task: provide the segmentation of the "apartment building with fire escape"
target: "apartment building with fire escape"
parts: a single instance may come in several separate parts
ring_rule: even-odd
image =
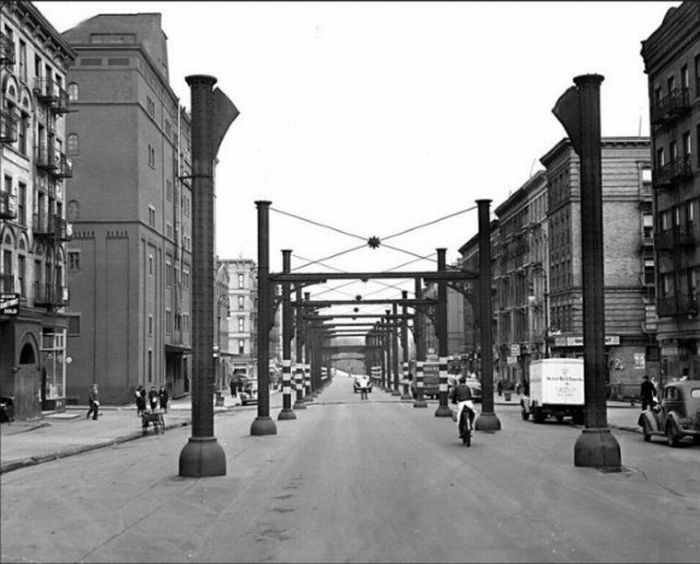
[[[700,5],[697,1],[685,1],[677,7],[670,8],[659,27],[642,43],[641,53],[648,78],[652,152],[655,243],[657,275],[658,340],[660,348],[663,381],[686,375],[695,379],[700,378],[700,322],[698,300],[700,287]]]
[[[0,395],[13,401],[15,418],[22,419],[39,416],[42,410],[59,410],[65,408],[66,390],[66,367],[70,360],[66,344],[68,321],[63,311],[69,300],[66,285],[66,243],[71,233],[65,217],[66,181],[72,174],[71,160],[66,156],[65,122],[70,108],[68,93],[65,88],[67,69],[75,57],[74,51],[30,1],[0,2]]]
[[[549,261],[547,211],[547,179],[544,171],[538,171],[494,210],[498,220],[499,239],[493,253],[494,261],[493,275],[495,292],[494,307],[496,326],[494,334],[494,366],[499,378],[507,382],[517,383],[527,379],[531,360],[549,357],[549,314],[548,291]]]
[[[74,226],[74,236],[68,249],[71,328],[68,339],[74,355],[69,371],[68,387],[71,398],[83,402],[92,383],[99,384],[103,403],[132,403],[136,386],[165,386],[173,398],[190,392],[191,346],[192,217],[190,117],[169,84],[167,41],[159,13],[99,14],[62,33],[79,57],[67,76],[76,112],[69,115],[67,132],[76,172],[69,186],[68,214]]]
[[[650,143],[648,137],[605,137],[601,139],[603,220],[605,241],[604,262],[606,381],[612,395],[622,396],[637,395],[639,383],[644,374],[656,375],[660,369],[655,329],[656,313],[652,302],[654,269],[652,244],[652,193],[650,179]],[[582,255],[581,225],[580,162],[568,139],[563,139],[540,159],[546,170],[548,201],[547,221],[548,225],[549,255],[548,291],[550,333],[556,329],[550,343],[550,354],[556,357],[579,357],[583,355]]]

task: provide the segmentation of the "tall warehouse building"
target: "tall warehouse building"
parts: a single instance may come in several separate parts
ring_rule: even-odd
[[[69,368],[68,389],[69,399],[84,399],[91,384],[97,382],[104,403],[126,403],[132,401],[134,388],[165,385],[173,398],[189,392],[191,337],[191,183],[191,140],[189,118],[169,84],[167,42],[159,13],[99,14],[62,33],[78,57],[68,76],[68,89],[75,112],[69,115],[67,126],[67,148],[76,170],[69,186],[68,215],[74,226],[74,235],[68,250],[68,280],[73,299],[70,309],[71,320],[68,341],[74,359]]]

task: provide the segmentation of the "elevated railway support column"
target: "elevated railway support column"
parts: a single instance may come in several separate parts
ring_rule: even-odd
[[[447,345],[447,286],[445,280],[438,280],[437,329],[437,333],[439,353],[439,405],[435,413],[435,417],[452,417],[452,411],[448,405],[448,375],[447,370],[448,366],[447,361],[448,350]],[[438,262],[438,270],[442,271],[446,270],[446,248],[437,248]]]
[[[292,309],[290,301],[290,283],[286,282],[282,284],[282,349],[282,381],[283,407],[281,411],[278,415],[278,420],[292,420],[297,418],[292,408],[291,395],[291,343],[293,335],[292,314]],[[291,250],[283,250],[283,272],[288,273],[291,268]]]
[[[501,423],[494,412],[493,383],[493,356],[492,325],[493,311],[491,289],[492,279],[491,256],[490,219],[490,199],[477,200],[479,233],[478,237],[479,247],[479,318],[481,354],[482,406],[482,411],[475,421],[475,430],[481,430],[492,431],[501,429]]]
[[[227,130],[239,113],[234,104],[220,89],[213,90],[216,78],[205,75],[191,75],[186,77],[191,94],[192,170],[192,324],[192,436],[180,452],[178,469],[180,477],[196,477],[219,476],[226,474],[226,455],[214,436],[214,392],[215,362],[212,353],[214,345],[214,228],[214,195],[213,162]]]

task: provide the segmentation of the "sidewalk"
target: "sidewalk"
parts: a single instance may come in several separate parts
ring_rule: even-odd
[[[137,416],[135,404],[128,406],[101,406],[98,421],[86,418],[89,406],[69,406],[65,412],[58,413],[48,412],[36,420],[5,423],[0,426],[0,474],[19,468],[44,462],[143,437],[141,418]],[[168,406],[168,413],[164,415],[164,430],[191,425],[191,397],[171,401]],[[214,414],[228,411],[240,405],[240,401],[226,393],[223,397],[224,401],[223,406],[214,406]],[[153,427],[149,425],[147,433],[154,434]]]
[[[0,425],[0,474],[24,467],[140,438],[143,436],[140,418],[136,414],[136,409],[134,405],[114,407],[110,406],[101,407],[98,422],[86,418],[88,406],[70,406],[64,413],[47,413],[38,420],[6,423]],[[609,428],[638,432],[637,419],[641,410],[625,402],[608,401],[607,419]],[[191,424],[191,397],[171,401],[164,417],[166,430]],[[228,392],[223,397],[223,406],[214,407],[214,415],[229,411],[240,405],[238,398],[232,398]],[[494,405],[518,407],[521,397],[513,394],[509,402],[502,396],[494,396]],[[153,434],[153,428],[149,426],[147,434]],[[282,393],[279,389],[270,394]]]

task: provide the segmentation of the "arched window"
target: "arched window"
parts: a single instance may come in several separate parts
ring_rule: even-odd
[[[79,150],[79,139],[77,134],[72,133],[67,136],[67,145],[66,147],[68,155],[74,155],[78,154]]]
[[[73,82],[69,84],[67,89],[68,95],[70,101],[77,101],[79,97],[79,88],[77,84],[78,83]]]

